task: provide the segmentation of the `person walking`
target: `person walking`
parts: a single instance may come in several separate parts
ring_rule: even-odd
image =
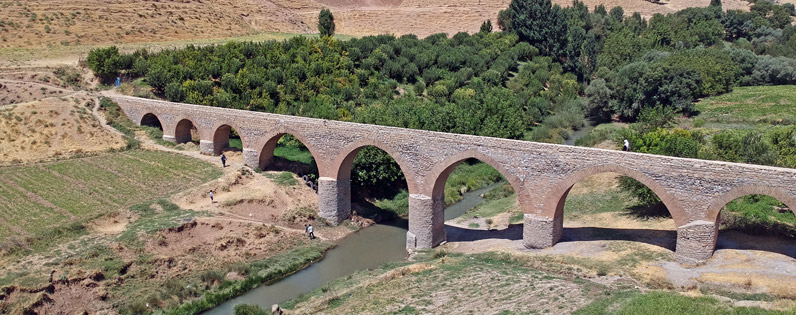
[[[226,162],[227,158],[226,157],[222,152],[221,157],[222,167],[225,168],[226,166]]]
[[[630,145],[628,140],[626,139],[624,139],[623,150],[624,151],[629,151],[630,149]]]
[[[211,200],[211,203],[214,203],[214,191],[212,190],[209,191],[209,196]]]
[[[314,232],[313,226],[310,224],[307,229],[309,235],[309,239],[311,240],[315,238],[314,235],[313,230]]]

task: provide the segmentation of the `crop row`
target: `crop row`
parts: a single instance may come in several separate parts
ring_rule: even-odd
[[[136,198],[142,195],[141,188],[127,182],[110,172],[80,160],[67,161],[67,162],[48,165],[47,169],[58,173],[73,179],[88,188],[98,196],[118,205],[127,205]]]
[[[87,191],[76,185],[62,178],[56,176],[45,170],[34,167],[26,167],[20,169],[12,175],[8,177],[22,188],[37,195],[55,205],[68,211],[79,218],[94,213],[97,209],[101,209],[113,205],[102,198],[102,196],[93,191]]]
[[[9,225],[19,227],[27,232],[34,233],[40,232],[56,223],[60,223],[67,219],[65,215],[52,208],[43,205],[30,199],[25,193],[7,184],[0,182],[0,217]],[[10,228],[0,231],[0,239],[12,235]],[[4,178],[8,178],[8,174],[3,174]]]
[[[128,155],[141,159],[157,163],[174,172],[181,174],[185,174],[190,177],[195,178],[201,181],[205,181],[218,176],[220,171],[209,163],[204,162],[196,159],[186,159],[185,157],[178,154],[152,151],[135,151],[133,152],[129,152]]]
[[[162,197],[194,184],[208,180],[219,175],[220,171],[209,163],[175,154],[170,153],[146,151],[131,151],[133,152],[111,154],[80,159],[75,159],[37,166],[25,166],[0,168],[0,219],[5,223],[0,223],[0,239],[10,236],[13,232],[10,227],[17,227],[32,234],[41,233],[54,226],[69,223],[70,217],[64,211],[71,213],[77,220],[89,218],[115,210]]]

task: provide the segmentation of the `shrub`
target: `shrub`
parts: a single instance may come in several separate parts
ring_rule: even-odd
[[[282,216],[282,220],[291,224],[294,224],[303,222],[307,222],[311,221],[315,219],[316,214],[314,210],[306,207],[299,207],[297,208],[293,208],[289,210],[284,212]]]
[[[239,304],[234,306],[234,315],[270,315],[270,313],[262,309],[257,305],[249,304]]]

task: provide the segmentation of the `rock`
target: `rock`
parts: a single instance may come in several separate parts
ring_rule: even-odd
[[[281,314],[283,313],[281,309],[278,304],[273,304],[271,308],[271,314]]]

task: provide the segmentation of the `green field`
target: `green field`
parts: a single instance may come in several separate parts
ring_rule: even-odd
[[[700,114],[696,117],[710,122],[729,123],[761,123],[796,124],[796,86],[789,85],[781,86],[764,86],[736,87],[733,92],[705,99],[696,104],[695,108]]]
[[[91,219],[113,211],[159,198],[219,176],[222,172],[208,163],[176,154],[153,151],[129,151],[123,152],[35,165],[0,168],[0,222],[0,241],[20,231],[25,236],[35,236],[59,226]]]

